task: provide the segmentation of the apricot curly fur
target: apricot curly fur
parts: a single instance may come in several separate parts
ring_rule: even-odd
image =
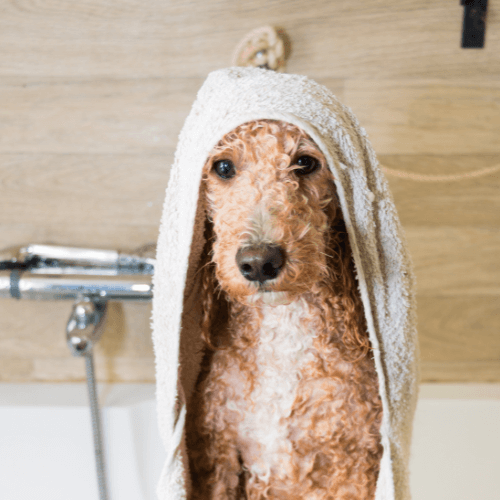
[[[274,120],[258,120],[240,126],[225,136],[214,149],[204,168],[203,186],[208,205],[205,237],[207,242],[202,256],[202,309],[201,332],[206,348],[196,390],[188,405],[187,425],[187,443],[193,487],[192,500],[278,500],[369,500],[374,498],[382,450],[380,435],[382,409],[374,365],[348,237],[336,194],[332,175],[321,152],[311,138],[296,126]],[[277,243],[286,250],[286,264],[278,277],[261,284],[244,280],[235,261],[236,252],[244,245]],[[297,158],[305,153],[321,163],[318,171],[303,177],[294,174]],[[224,181],[214,174],[212,165],[220,159],[229,159],[235,164],[237,176]]]

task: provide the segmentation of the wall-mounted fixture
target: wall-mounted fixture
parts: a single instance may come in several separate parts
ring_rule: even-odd
[[[483,48],[484,46],[486,20],[487,6],[487,0],[461,0],[461,3],[464,7],[463,30],[462,35],[462,48]]]
[[[101,336],[106,318],[107,304],[108,300],[119,300],[150,301],[152,297],[151,275],[154,271],[154,259],[136,255],[122,254],[115,251],[32,244],[0,253],[0,298],[47,300],[76,300],[66,327],[66,340],[72,355],[85,358],[87,382],[94,440],[94,447],[100,500],[108,500],[101,428],[93,359],[93,348]]]

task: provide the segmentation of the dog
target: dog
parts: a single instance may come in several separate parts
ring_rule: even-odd
[[[206,348],[194,395],[188,405],[186,435],[193,500],[369,500],[374,498],[382,450],[380,435],[382,409],[376,373],[356,278],[352,253],[333,177],[322,152],[311,138],[297,126],[277,120],[257,120],[243,124],[224,136],[210,154],[204,167],[201,192],[207,211],[201,293],[202,309],[201,331]]]

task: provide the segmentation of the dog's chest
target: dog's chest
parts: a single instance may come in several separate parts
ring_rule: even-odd
[[[238,446],[246,467],[256,476],[265,481],[270,475],[288,475],[291,466],[292,444],[289,438],[291,432],[290,417],[301,379],[301,367],[318,355],[312,344],[316,333],[313,327],[304,323],[309,313],[307,303],[299,301],[287,306],[270,307],[266,309],[259,333],[259,343],[253,353],[255,357],[254,388],[249,397],[242,397],[244,390],[236,391],[234,399],[228,402],[229,407],[238,413]]]

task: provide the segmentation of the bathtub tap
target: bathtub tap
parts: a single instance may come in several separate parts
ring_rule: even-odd
[[[93,358],[93,347],[101,336],[106,316],[108,300],[124,300],[149,301],[152,297],[152,289],[151,276],[154,271],[154,259],[141,256],[121,253],[115,251],[32,244],[0,253],[0,298],[47,300],[76,300],[66,327],[66,340],[72,355],[85,358],[88,390],[93,432],[95,457],[100,500],[108,500],[99,407],[96,388]]]
[[[46,245],[27,245],[0,254],[0,298],[10,297],[20,299],[51,300],[80,299],[84,297],[103,300],[130,300],[149,301],[152,297],[152,286],[150,277],[154,271],[154,259],[107,250],[88,249]]]

